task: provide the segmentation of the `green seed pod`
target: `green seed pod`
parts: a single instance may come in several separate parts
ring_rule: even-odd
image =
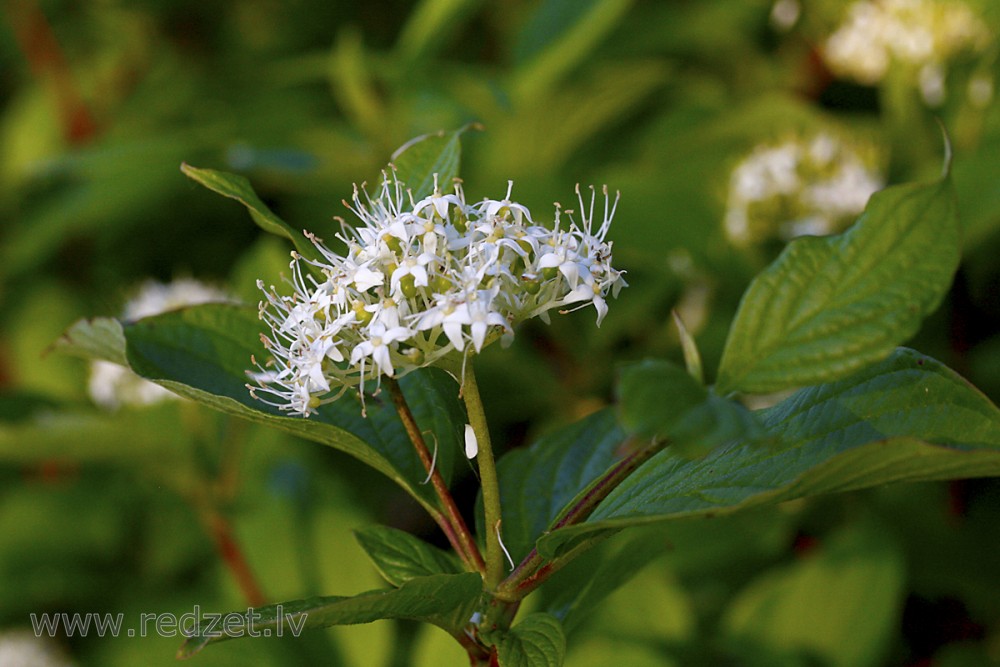
[[[373,314],[365,309],[365,304],[359,301],[355,301],[352,307],[356,317],[357,321],[363,325],[369,324],[373,318]]]
[[[415,277],[411,274],[407,274],[401,278],[400,283],[401,291],[406,298],[413,298],[417,293],[417,289],[415,285]]]

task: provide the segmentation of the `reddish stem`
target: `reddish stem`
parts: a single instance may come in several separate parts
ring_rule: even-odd
[[[425,469],[445,511],[444,515],[438,512],[433,513],[434,518],[459,556],[467,566],[481,573],[485,572],[485,564],[481,554],[442,477],[434,464],[433,459],[423,440],[423,436],[398,383],[391,379],[387,381],[392,399],[410,439]]]
[[[581,493],[547,533],[585,521],[601,501],[639,467],[657,453],[661,451],[670,443],[666,440],[658,439],[648,445],[629,454],[610,469]],[[534,547],[532,550],[501,585],[498,597],[509,601],[522,599],[575,556],[578,547],[550,562],[545,561]],[[591,545],[580,545],[585,549]]]
[[[233,532],[229,521],[221,514],[214,510],[206,510],[205,515],[205,522],[219,554],[228,570],[230,571],[248,604],[253,607],[260,607],[266,603],[266,599]]]
[[[34,76],[50,84],[55,93],[64,136],[68,143],[78,145],[85,143],[97,134],[97,124],[77,88],[68,63],[48,20],[35,0],[9,0],[2,5],[13,29],[14,37]]]

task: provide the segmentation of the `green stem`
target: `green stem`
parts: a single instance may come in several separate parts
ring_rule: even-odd
[[[486,570],[486,587],[489,592],[495,590],[503,578],[504,558],[501,548],[499,533],[501,526],[501,514],[499,486],[488,426],[472,363],[468,362],[464,373],[461,391],[470,423],[477,440],[478,452],[477,456],[484,507],[486,552],[485,556]]]
[[[547,533],[582,522],[587,519],[601,501],[636,469],[669,444],[667,440],[657,439],[644,447],[632,452],[578,494],[557,519]],[[586,539],[558,557],[547,563],[535,547],[497,589],[497,597],[502,600],[513,601],[522,599],[580,553],[611,535],[611,531]]]
[[[441,528],[458,555],[469,569],[484,573],[485,567],[482,556],[455,503],[442,476],[433,463],[433,459],[424,441],[423,436],[401,389],[397,381],[387,377],[383,382],[388,386],[392,399],[406,431],[426,471],[445,512],[431,512],[432,516]]]

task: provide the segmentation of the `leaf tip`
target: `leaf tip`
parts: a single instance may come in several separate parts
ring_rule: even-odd
[[[950,174],[953,161],[953,148],[946,127],[940,117],[934,117],[942,134],[944,153],[944,157],[942,169],[942,179],[948,178]]]
[[[185,660],[189,659],[201,651],[207,643],[206,638],[199,636],[193,636],[187,638],[178,649],[175,655],[175,660]]]

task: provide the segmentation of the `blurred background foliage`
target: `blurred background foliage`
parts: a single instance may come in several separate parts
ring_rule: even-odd
[[[1000,394],[1000,107],[995,102],[1000,6],[992,0],[925,0],[938,7],[963,5],[978,21],[956,48],[936,43],[934,68],[893,58],[882,76],[860,81],[830,59],[829,38],[850,18],[850,3],[833,0],[448,0],[343,2],[247,0],[241,2],[8,0],[0,5],[0,652],[24,645],[29,612],[125,612],[125,628],[143,612],[223,611],[314,594],[350,594],[381,585],[350,534],[353,528],[377,520],[437,539],[427,519],[386,481],[336,452],[177,402],[105,411],[87,398],[87,365],[48,348],[79,317],[117,314],[142,281],[195,277],[254,304],[258,276],[277,283],[289,248],[252,225],[242,207],[207,192],[180,175],[180,162],[242,173],[280,217],[329,239],[355,181],[373,181],[394,150],[416,135],[477,124],[463,136],[462,176],[471,199],[501,196],[512,178],[515,197],[546,221],[553,200],[574,209],[573,184],[606,183],[623,194],[613,230],[615,263],[630,281],[599,330],[585,311],[526,326],[511,349],[489,348],[480,361],[483,390],[496,440],[509,449],[613,400],[616,362],[653,356],[682,359],[670,311],[679,311],[713,369],[743,288],[786,241],[765,225],[750,239],[726,235],[738,166],[759,148],[826,135],[853,144],[882,184],[935,177],[942,168],[941,123],[954,148],[953,175],[966,234],[964,260],[949,298],[912,344],[960,371],[996,402]],[[593,573],[613,549],[633,549],[629,568],[601,576],[630,584],[611,595],[593,590],[594,611],[573,626],[568,665],[1000,665],[1000,484],[975,480],[880,489],[625,534],[572,568]],[[204,665],[269,664],[420,665],[463,664],[463,653],[438,630],[382,622],[310,634],[302,640],[247,640],[220,644],[195,659]],[[178,638],[89,638],[50,641],[51,664],[119,665],[172,663]],[[777,227],[793,205],[786,193],[749,213]],[[476,485],[470,469],[455,491],[471,507]]]

